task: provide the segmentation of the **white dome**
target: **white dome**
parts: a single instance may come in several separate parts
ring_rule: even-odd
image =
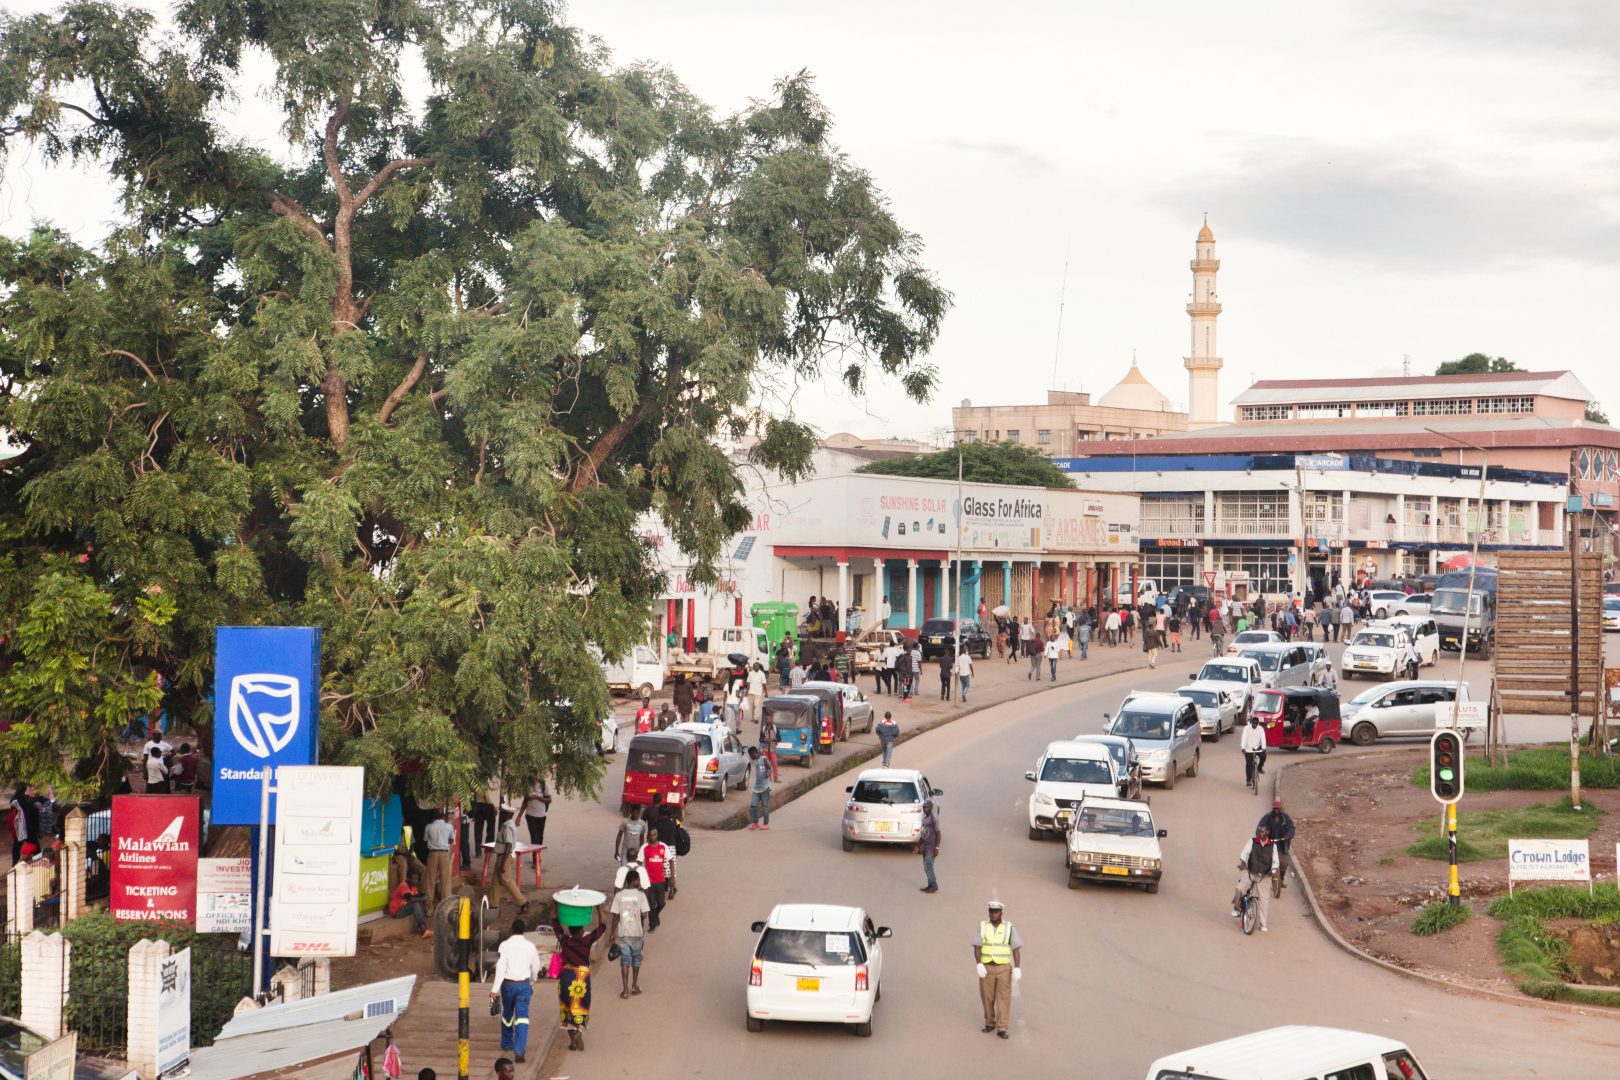
[[[1102,407],[1130,409],[1159,412],[1172,410],[1170,400],[1149,383],[1134,361],[1124,378],[1098,400],[1097,404]]]

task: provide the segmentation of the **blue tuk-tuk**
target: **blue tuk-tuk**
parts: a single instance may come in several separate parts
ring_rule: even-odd
[[[777,741],[775,747],[778,765],[797,758],[803,766],[809,767],[817,749],[822,722],[823,703],[817,697],[802,695],[782,695],[766,698],[761,704],[762,720],[768,717],[777,728]]]

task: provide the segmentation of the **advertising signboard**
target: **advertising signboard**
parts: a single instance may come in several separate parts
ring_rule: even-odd
[[[1527,881],[1570,881],[1591,883],[1592,877],[1588,841],[1583,839],[1533,840],[1509,839],[1509,860],[1510,882]]]
[[[109,907],[116,921],[177,922],[191,924],[195,910],[199,838],[199,800],[196,796],[132,795],[112,797],[109,862],[110,889]]]
[[[171,955],[161,963],[157,1016],[157,1072],[160,1077],[179,1071],[189,1060],[191,1029],[191,954],[189,947]]]
[[[224,933],[239,934],[249,930],[251,924],[252,860],[248,857],[235,858],[203,858],[198,861],[196,929],[201,933]]]
[[[271,953],[278,956],[351,956],[355,953],[358,919],[364,770],[358,767],[318,766],[280,766],[275,777],[281,811],[275,838],[274,880],[270,906]]]
[[[77,1032],[70,1032],[24,1058],[24,1080],[75,1080]]]
[[[316,761],[319,676],[320,630],[306,627],[219,627],[216,631],[216,661],[212,823],[216,825],[255,825],[259,823],[263,769],[285,765],[310,765]],[[272,796],[269,823],[276,823],[276,798]]]

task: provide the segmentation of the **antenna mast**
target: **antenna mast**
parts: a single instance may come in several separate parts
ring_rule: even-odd
[[[1057,324],[1056,340],[1054,346],[1054,365],[1052,385],[1055,390],[1059,387],[1058,379],[1060,351],[1064,309],[1066,301],[1066,285],[1069,266],[1071,240],[1066,240],[1065,257],[1060,294],[1060,301]]]

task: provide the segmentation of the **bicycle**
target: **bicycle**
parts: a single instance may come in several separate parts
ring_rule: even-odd
[[[1258,782],[1259,766],[1262,756],[1259,752],[1251,751],[1245,751],[1246,785],[1253,794],[1258,795]]]
[[[1260,898],[1256,891],[1256,881],[1251,877],[1240,899],[1240,917],[1239,922],[1244,935],[1252,935],[1259,921],[1259,908]],[[1274,883],[1278,875],[1272,873]]]
[[[1271,875],[1272,879],[1271,885],[1273,899],[1280,898],[1285,886],[1285,879],[1290,863],[1288,841],[1277,841],[1279,870]]]

